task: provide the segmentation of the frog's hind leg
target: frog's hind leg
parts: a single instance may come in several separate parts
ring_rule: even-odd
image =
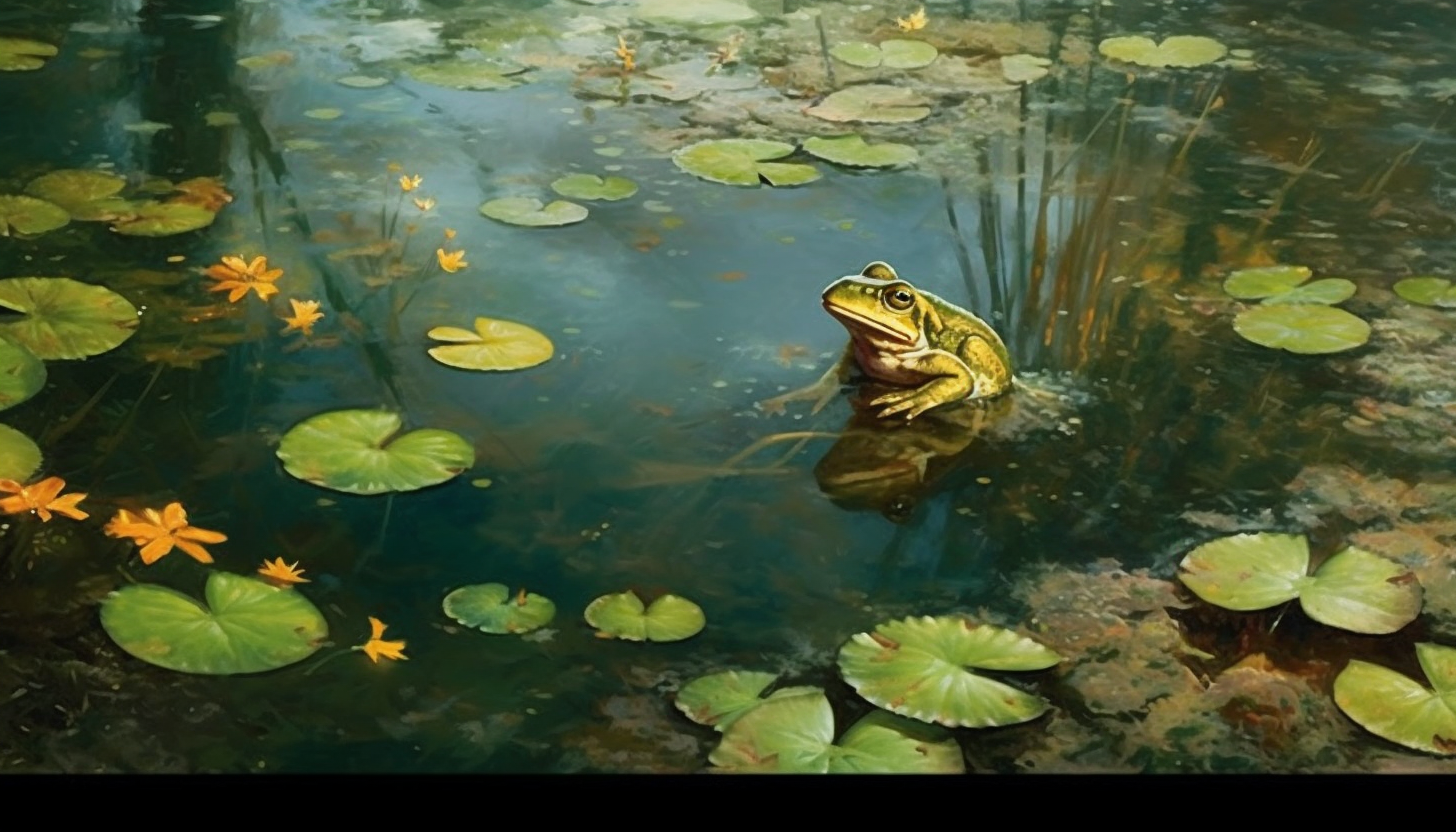
[[[982,368],[984,372],[974,372],[974,385],[969,395],[973,398],[987,398],[997,396],[1009,390],[1012,385],[1012,375],[1005,361],[984,338],[974,336],[967,339],[960,349],[962,357],[968,368]]]
[[[819,380],[805,387],[795,390],[758,402],[757,407],[767,413],[783,413],[786,404],[795,401],[810,400],[814,401],[810,414],[816,414],[833,399],[840,389],[849,379],[856,365],[852,340],[846,347],[839,360],[824,373]]]

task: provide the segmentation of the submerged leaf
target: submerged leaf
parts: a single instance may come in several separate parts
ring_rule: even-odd
[[[545,335],[525,325],[514,322],[481,317],[474,320],[474,331],[453,327],[434,327],[426,335],[435,340],[452,342],[447,346],[433,347],[427,352],[440,363],[461,369],[489,371],[505,371],[523,369],[545,362],[553,355],[554,345]]]
[[[356,495],[416,490],[447,481],[475,464],[473,447],[456,433],[435,429],[421,429],[396,436],[402,425],[401,416],[383,410],[341,410],[318,414],[294,426],[280,439],[277,455],[290,475],[319,486]]]
[[[124,298],[108,289],[61,277],[18,277],[0,280],[0,306],[24,314],[20,319],[9,318],[0,324],[0,335],[25,347],[38,358],[46,360],[83,358],[106,352],[118,346],[133,335],[139,323],[137,309]]]
[[[646,607],[635,593],[628,591],[599,597],[590,603],[584,613],[585,621],[607,636],[632,641],[672,642],[686,639],[700,632],[705,625],[705,617],[701,608],[690,600],[671,594],[662,595]]]
[[[580,222],[588,216],[588,208],[561,199],[544,205],[539,199],[523,197],[509,197],[489,201],[480,206],[480,213],[492,219],[514,225],[533,227],[561,226]]]

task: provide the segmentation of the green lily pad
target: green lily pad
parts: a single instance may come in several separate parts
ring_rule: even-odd
[[[452,59],[411,67],[408,71],[409,76],[418,81],[438,86],[464,90],[484,91],[508,89],[519,85],[520,81],[508,77],[525,71],[526,67],[516,64],[498,61],[469,61],[461,59]]]
[[[126,178],[108,171],[77,169],[54,170],[31,181],[25,188],[27,194],[60,206],[75,217],[76,212],[73,208],[111,197],[119,193],[126,185]]]
[[[325,412],[298,423],[281,438],[277,453],[289,474],[319,486],[357,495],[416,490],[447,481],[475,464],[473,447],[456,433],[437,429],[420,429],[396,437],[403,423],[399,415],[385,411],[360,409]]]
[[[276,587],[254,578],[216,571],[210,573],[205,590],[206,606],[173,589],[151,584],[133,584],[111,593],[101,605],[101,624],[111,638],[129,654],[163,668],[189,673],[223,675],[264,672],[299,662],[317,651],[327,635],[327,625],[320,611],[297,589]]]
[[[211,225],[215,218],[215,213],[199,206],[185,203],[161,202],[147,202],[138,204],[134,213],[124,217],[111,226],[111,231],[128,236],[160,237],[180,234],[200,229]]]
[[[1456,288],[1449,279],[1437,277],[1418,277],[1404,279],[1396,283],[1393,288],[1397,295],[1411,303],[1447,308],[1456,308]]]
[[[671,594],[661,595],[646,608],[635,593],[628,591],[599,597],[590,603],[584,613],[585,620],[603,635],[626,640],[667,642],[683,640],[699,633],[705,625],[705,616],[700,607],[687,599]]]
[[[534,227],[562,226],[582,221],[589,215],[588,209],[580,205],[560,199],[547,204],[533,198],[519,197],[509,197],[489,201],[480,206],[480,213],[492,219],[514,225]]]
[[[1264,298],[1260,303],[1267,304],[1280,304],[1333,305],[1347,300],[1355,294],[1357,287],[1352,281],[1342,278],[1325,278],[1297,287],[1285,292]]]
[[[1048,58],[1027,54],[1014,54],[1000,57],[1003,77],[1010,83],[1020,84],[1033,82],[1049,74],[1051,62]]]
[[[562,196],[574,199],[615,201],[632,197],[638,190],[638,186],[632,180],[615,176],[602,177],[590,174],[578,173],[559,178],[551,183],[552,189]]]
[[[715,182],[740,186],[757,187],[762,179],[775,187],[808,183],[818,179],[821,174],[811,166],[791,163],[777,163],[768,161],[790,155],[795,149],[793,145],[781,142],[751,139],[725,139],[702,141],[677,150],[673,155],[673,161],[681,169],[697,177]]]
[[[44,363],[25,347],[0,338],[0,411],[28,400],[43,387],[47,376]]]
[[[1352,660],[1335,680],[1333,693],[1337,705],[1355,722],[1376,735],[1409,748],[1440,755],[1456,754],[1456,653],[1456,649],[1431,643],[1416,643],[1416,651],[1421,667],[1433,688],[1427,688],[1394,670],[1359,660]]]
[[[18,38],[0,37],[0,71],[27,71],[41,68],[45,64],[45,59],[59,54],[57,47],[42,42]]]
[[[303,115],[311,119],[328,121],[340,118],[345,112],[341,109],[337,108],[315,108],[304,111]]]
[[[16,195],[0,195],[0,238],[14,234],[25,235],[34,235],[43,233],[68,225],[71,216],[63,208],[48,201],[28,196]]]
[[[682,713],[695,722],[713,727],[721,732],[748,711],[766,701],[809,693],[821,693],[820,689],[809,687],[792,687],[776,690],[766,698],[761,695],[776,678],[776,674],[750,671],[725,671],[698,678],[684,686],[677,694],[675,704]]]
[[[1123,36],[1105,39],[1098,45],[1099,52],[1110,59],[1151,67],[1172,67],[1185,68],[1201,66],[1220,60],[1228,51],[1225,45],[1213,39],[1200,36],[1172,36],[1158,44],[1144,36]]]
[[[475,319],[474,330],[445,326],[432,328],[426,335],[432,339],[451,342],[448,346],[433,347],[428,352],[430,356],[441,363],[462,369],[488,371],[505,371],[523,369],[543,363],[551,357],[555,346],[545,335],[523,324],[481,317]]]
[[[930,44],[919,40],[901,39],[893,39],[881,42],[879,48],[883,55],[882,66],[891,69],[916,69],[925,67],[933,63],[939,53],[937,48]]]
[[[639,0],[635,15],[641,19],[667,23],[708,25],[749,21],[758,18],[758,13],[740,0]]]
[[[352,75],[341,77],[336,79],[336,83],[353,88],[365,89],[381,87],[389,83],[389,79],[383,77],[359,75]]]
[[[24,434],[8,426],[0,424],[0,478],[23,482],[30,478],[40,466],[42,459],[41,451],[35,443]]]
[[[1285,293],[1308,280],[1312,273],[1309,267],[1282,265],[1278,266],[1257,267],[1238,270],[1231,273],[1223,284],[1224,291],[1232,297],[1243,300],[1261,299]]]
[[[751,89],[762,83],[757,73],[732,74],[715,71],[713,62],[707,58],[695,58],[646,70],[648,95],[670,101],[687,101],[707,91],[731,91]]]
[[[534,593],[513,594],[505,584],[487,583],[461,587],[448,594],[443,601],[443,608],[446,615],[463,625],[494,634],[525,633],[539,628],[550,622],[555,614],[555,604],[550,600]]]
[[[872,43],[856,41],[838,43],[829,49],[829,53],[833,58],[849,65],[864,68],[874,68],[880,66],[884,57],[880,48]]]
[[[908,145],[889,143],[869,144],[857,134],[835,137],[811,137],[803,143],[804,150],[812,155],[835,164],[852,167],[864,167],[876,168],[915,164],[918,160],[918,150]]]
[[[748,711],[726,728],[721,744],[709,755],[710,763],[725,771],[765,773],[964,773],[964,759],[958,744],[943,729],[876,711],[857,721],[835,744],[833,712],[824,693],[816,688],[800,695],[770,699]]]
[[[967,668],[1028,671],[1050,668],[1061,660],[1058,654],[1032,640],[1002,628],[978,624],[956,616],[926,617],[882,623],[871,633],[858,633],[841,648],[838,661],[844,678],[860,695],[879,707],[926,722],[937,722],[947,726],[985,727],[1015,724],[1037,718],[1050,707],[1043,699],[972,672]]]
[[[24,314],[21,319],[9,319],[0,324],[0,336],[23,346],[41,360],[76,359],[104,353],[118,346],[133,335],[139,322],[137,309],[123,297],[108,289],[61,277],[19,277],[0,280],[0,306]]]
[[[897,123],[920,121],[930,114],[929,99],[909,89],[885,84],[866,84],[847,87],[831,94],[817,105],[806,110],[808,114],[825,120],[837,122]]]
[[[1234,321],[1234,330],[1247,340],[1262,346],[1286,350],[1298,354],[1326,354],[1352,349],[1367,343],[1371,331],[1368,323],[1348,312],[1334,307],[1319,305],[1272,304],[1255,307],[1239,312]]]
[[[1415,619],[1421,608],[1422,589],[1410,572],[1394,562],[1354,547],[1346,548],[1321,565],[1312,576],[1308,574],[1309,558],[1308,545],[1304,535],[1261,533],[1238,534],[1208,542],[1190,551],[1180,565],[1179,579],[1203,600],[1224,608],[1240,611],[1265,609],[1297,598],[1308,617],[1330,626],[1366,634],[1385,634],[1397,631]]]

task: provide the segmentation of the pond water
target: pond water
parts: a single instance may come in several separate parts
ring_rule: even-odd
[[[1046,703],[1029,718],[933,736],[966,772],[1448,771],[1438,713],[1434,752],[1371,733],[1348,667],[1384,666],[1426,685],[1415,647],[1456,639],[1456,292],[1398,281],[1450,275],[1456,226],[1456,146],[1449,131],[1456,44],[1448,3],[926,2],[753,0],[36,1],[0,9],[0,195],[0,228],[0,336],[44,359],[44,386],[6,400],[2,479],[62,478],[89,518],[11,510],[0,538],[0,763],[7,771],[200,772],[281,771],[697,772],[733,767],[718,743],[748,742],[769,768],[798,758],[693,722],[674,705],[684,684],[720,670],[753,670],[824,691],[836,730],[909,698],[858,693],[839,651],[853,635],[908,616],[953,616],[1015,631],[1057,652],[1054,668],[990,675]],[[1004,399],[939,407],[911,423],[873,417],[862,401],[884,390],[848,385],[816,413],[807,399],[768,409],[760,401],[814,382],[843,352],[847,331],[819,306],[825,285],[874,261],[985,320],[1005,339],[1020,385]],[[1292,592],[1241,612],[1218,607],[1179,580],[1179,564],[1196,546],[1258,532],[1236,582],[1275,561],[1268,533],[1306,537],[1315,565],[1353,545],[1401,574],[1374,584],[1418,591],[1422,604],[1382,631],[1340,624],[1364,589],[1324,605]],[[279,557],[310,581],[264,595],[301,594],[322,630],[264,672],[204,673],[169,667],[192,638],[236,659],[245,635],[145,608],[125,628],[111,612],[149,586],[201,598],[211,575],[249,575]],[[398,413],[404,430],[450,431],[467,462],[402,461],[370,495],[325,488],[329,436],[285,466],[289,432],[306,419],[342,409]],[[661,644],[602,637],[582,616],[594,598],[631,589],[647,601],[671,593],[702,607],[702,632]],[[472,328],[477,317],[523,324],[553,344],[519,369],[458,369],[432,358],[435,327]],[[455,588],[487,582],[549,597],[556,615],[527,634],[485,634],[448,617],[441,603]],[[178,547],[151,564],[113,518],[178,502],[196,527],[225,534],[206,565]],[[738,186],[695,175],[679,150],[719,138],[789,143],[763,157],[815,170],[759,168]],[[1260,303],[1304,279],[1273,271],[1278,290],[1242,293],[1230,274],[1280,264],[1350,281],[1352,294],[1315,303]],[[841,166],[806,152],[806,139],[851,134],[915,149],[914,161],[878,168]],[[105,286],[140,312],[135,328],[75,293],[41,304],[34,276]],[[534,228],[483,216],[482,204],[513,196],[585,207]],[[283,274],[235,298],[216,290],[223,257],[263,257]],[[551,185],[570,173],[628,178],[619,200],[557,195]],[[47,191],[40,176],[78,169],[104,194]],[[373,616],[405,659],[365,656]],[[486,357],[496,367],[528,347],[509,334]],[[55,228],[32,200],[49,197],[71,220]],[[7,376],[36,372],[34,358],[5,356]],[[307,335],[290,300],[319,304]],[[884,98],[865,104],[833,95],[874,87]]]

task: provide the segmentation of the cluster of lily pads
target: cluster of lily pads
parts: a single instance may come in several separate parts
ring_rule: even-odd
[[[1366,321],[1335,306],[1355,295],[1356,285],[1345,278],[1325,278],[1306,283],[1313,273],[1307,266],[1279,265],[1238,270],[1230,274],[1223,284],[1224,291],[1235,299],[1260,302],[1238,313],[1233,324],[1235,331],[1244,338],[1259,345],[1305,355],[1326,354],[1348,350],[1366,344],[1372,330]]]
[[[629,590],[598,597],[587,606],[583,614],[586,623],[595,628],[599,637],[630,641],[671,642],[684,640],[700,633],[706,623],[705,614],[696,603],[675,594],[663,594],[646,606],[636,593]],[[543,596],[521,589],[513,596],[506,584],[486,583],[460,587],[449,593],[441,603],[445,614],[462,625],[493,634],[523,634],[539,629],[552,621],[556,610],[554,602]]]
[[[0,236],[17,235],[34,236],[66,226],[72,221],[111,223],[111,230],[121,235],[155,237],[175,235],[206,227],[214,221],[218,200],[226,201],[217,180],[202,178],[176,183],[160,178],[148,179],[129,197],[120,196],[129,185],[127,177],[110,171],[87,169],[65,169],[43,174],[26,185],[24,194],[0,194]]]

